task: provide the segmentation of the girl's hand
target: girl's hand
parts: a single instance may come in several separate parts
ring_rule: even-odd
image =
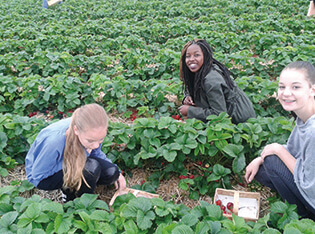
[[[186,96],[186,97],[183,102],[184,105],[195,105],[191,97],[192,96]]]
[[[121,174],[120,174],[118,179],[115,183],[115,189],[119,189],[117,190],[122,191],[126,188],[126,181],[123,175]]]
[[[247,183],[251,183],[258,171],[260,166],[263,162],[263,161],[261,157],[259,157],[255,159],[246,167],[245,179]]]
[[[279,158],[279,152],[283,149],[281,148],[285,148],[283,146],[277,143],[271,143],[273,144],[266,145],[263,150],[261,154],[262,161],[263,160],[268,156],[273,155],[277,155]]]
[[[183,116],[187,116],[188,110],[188,109],[190,105],[183,105],[179,107],[179,111]]]

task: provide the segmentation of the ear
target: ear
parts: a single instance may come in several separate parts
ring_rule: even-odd
[[[312,85],[311,88],[311,95],[315,97],[315,85]]]
[[[76,136],[77,135],[78,137],[79,133],[78,129],[76,125],[74,125],[73,128],[73,130]]]

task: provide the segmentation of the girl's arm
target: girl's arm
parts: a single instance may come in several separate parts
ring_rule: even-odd
[[[251,183],[258,171],[260,166],[263,162],[263,161],[261,157],[259,157],[255,159],[246,167],[245,179],[247,183]]]
[[[120,173],[118,180],[115,182],[115,188],[119,190],[120,191],[124,190],[126,187],[126,181],[123,175]]]
[[[201,100],[204,106],[189,106],[187,113],[188,118],[195,118],[206,122],[206,118],[210,115],[218,115],[223,112],[228,112],[226,104],[226,98],[225,100],[224,90],[228,88],[224,79],[219,73],[215,71],[211,71],[207,76],[204,83],[203,90],[200,92],[204,93],[205,99]]]
[[[273,143],[266,146],[265,147],[262,152],[261,155],[262,161],[263,159],[270,155],[277,155],[287,167],[291,172],[293,174],[296,162],[296,160],[287,150],[284,146],[277,143]]]

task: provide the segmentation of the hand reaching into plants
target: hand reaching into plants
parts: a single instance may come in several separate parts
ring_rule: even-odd
[[[179,111],[183,116],[187,116],[188,110],[188,109],[190,105],[183,105],[179,107]]]
[[[126,188],[126,181],[123,175],[121,174],[120,174],[118,179],[115,183],[115,189],[117,189],[121,192],[122,191]]]
[[[246,167],[245,179],[247,183],[251,183],[258,171],[260,166],[263,162],[263,161],[261,157],[259,157],[255,159]]]
[[[191,96],[186,96],[183,102],[184,105],[195,105],[193,101]]]
[[[186,96],[184,100],[183,99],[183,104],[185,104],[179,107],[179,111],[183,116],[187,116],[187,114],[189,106],[193,106],[195,105],[193,101],[191,96]]]

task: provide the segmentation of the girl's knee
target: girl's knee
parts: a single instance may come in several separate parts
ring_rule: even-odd
[[[117,166],[113,165],[112,167],[106,168],[106,170],[102,171],[102,174],[99,183],[101,184],[108,185],[112,184],[119,179],[120,172]]]
[[[116,177],[117,176],[118,177],[120,172],[119,171],[118,167],[117,166],[113,166],[113,167],[107,169],[107,172],[108,176],[112,177]]]
[[[101,167],[100,163],[96,160],[92,158],[87,158],[85,165],[84,170],[93,175],[97,177],[99,177],[101,172]]]
[[[269,155],[271,156],[267,156],[264,160],[263,166],[267,169],[265,170],[271,170],[279,168],[280,165],[284,163],[279,159],[279,157],[275,155]]]

